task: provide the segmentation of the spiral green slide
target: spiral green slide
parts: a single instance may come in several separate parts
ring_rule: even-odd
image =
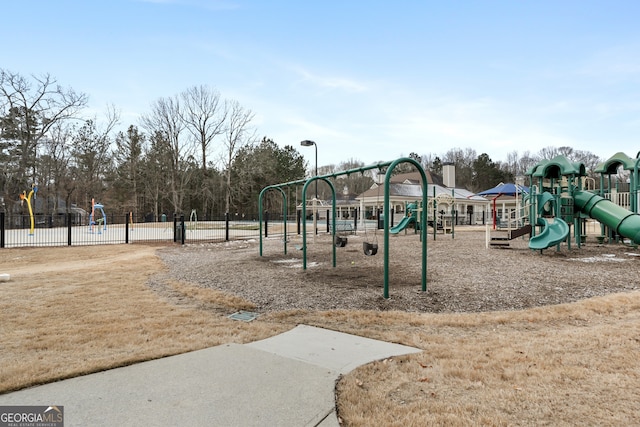
[[[565,221],[559,218],[549,218],[549,219],[540,217],[537,221],[539,225],[543,226],[541,233],[530,238],[529,243],[529,249],[542,250],[558,244],[565,240],[569,233],[569,226]]]
[[[531,237],[529,241],[529,249],[542,250],[558,244],[565,240],[569,234],[569,227],[567,223],[560,218],[546,218],[542,216],[552,214],[555,201],[554,197],[550,192],[545,192],[540,195],[538,203],[538,212],[539,216],[535,222],[542,227],[540,234]]]

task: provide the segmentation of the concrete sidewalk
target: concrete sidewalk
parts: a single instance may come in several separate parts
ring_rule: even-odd
[[[369,339],[309,326],[300,325],[292,330],[271,338],[243,345],[228,344],[75,378],[6,394],[0,396],[0,405],[64,405],[65,427],[80,426],[281,426],[309,426],[334,427],[339,425],[335,411],[335,383],[340,374],[345,374],[360,365],[391,356],[419,352],[416,348]]]

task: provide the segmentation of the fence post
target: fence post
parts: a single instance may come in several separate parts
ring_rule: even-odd
[[[229,212],[225,212],[225,241],[229,241],[229,231],[230,227],[229,220]]]
[[[354,232],[357,232],[358,218],[358,208],[354,208],[353,217],[354,215]]]
[[[326,232],[329,233],[330,233],[330,220],[329,216],[330,214],[330,210],[327,209],[326,214]],[[335,221],[335,218],[332,219]]]
[[[173,218],[173,242],[176,243],[177,241],[177,215],[178,214],[174,213]]]
[[[129,223],[128,219],[132,216],[132,212],[129,212],[129,216],[126,216],[126,214],[124,219],[125,231],[125,244],[128,244],[129,242]]]
[[[186,230],[184,218],[184,214],[180,215],[180,223],[179,225],[181,232],[180,231],[181,237],[181,244],[184,245],[185,241],[185,232]]]
[[[0,248],[5,248],[5,214],[4,212],[0,212]]]
[[[72,244],[72,222],[73,214],[69,213],[68,212],[67,219],[67,240],[68,246],[71,246]]]

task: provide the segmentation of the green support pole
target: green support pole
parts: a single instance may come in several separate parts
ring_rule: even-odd
[[[609,200],[611,200],[611,176],[610,173],[607,177],[607,192],[609,195]],[[613,237],[613,233],[610,227],[607,227],[607,232],[608,242],[611,243]]]
[[[455,193],[453,188],[451,191],[453,202],[453,203],[451,207],[451,211],[452,229],[451,231],[452,235],[452,240],[454,239],[455,235],[455,220],[456,218],[454,217],[455,205]]]
[[[602,197],[604,197],[604,173],[601,173],[600,176],[600,194],[598,194]]]
[[[390,203],[389,186],[391,175],[393,170],[398,164],[407,162],[413,164],[421,174],[423,191],[423,205],[426,205],[428,192],[426,175],[421,165],[413,159],[407,158],[400,158],[390,164],[385,176],[385,186],[384,199],[385,203],[384,232],[384,283],[383,298],[389,299],[389,276],[388,272],[389,266],[389,207]],[[421,231],[422,241],[422,273],[421,277],[422,285],[422,291],[426,291],[427,263],[427,258],[426,227],[422,227]],[[426,214],[423,208],[423,220],[426,221]]]
[[[333,221],[332,242],[335,242],[332,245],[332,264],[335,269],[336,265],[336,252],[335,237],[336,229],[335,224],[336,206],[336,199],[335,188],[332,182],[327,179],[327,177],[321,176],[320,177],[316,176],[311,178],[305,182],[302,192],[303,208],[302,207],[303,223],[302,231],[303,239],[303,270],[306,270],[307,266],[307,262],[306,225],[306,191],[309,184],[314,181],[321,180],[328,184],[332,192],[332,209]]]
[[[436,193],[436,189],[434,185],[433,190],[433,237],[434,241],[436,240],[437,224],[437,210]]]
[[[633,173],[632,177],[633,187],[633,207],[632,212],[638,214],[638,205],[640,205],[638,202],[638,190],[640,190],[640,182],[638,179],[638,163],[640,163],[640,151],[636,156],[636,163],[633,167]]]
[[[266,192],[271,189],[276,189],[280,191],[283,197],[284,205],[284,254],[287,254],[287,212],[287,198],[285,193],[279,185],[271,185],[263,188],[259,195],[258,205],[259,223],[259,255],[263,257],[263,214],[262,203],[263,197]]]

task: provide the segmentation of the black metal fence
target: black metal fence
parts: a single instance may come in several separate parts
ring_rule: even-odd
[[[0,248],[116,244],[143,243],[171,243],[216,242],[233,240],[259,238],[260,228],[257,215],[222,214],[202,220],[184,215],[162,216],[160,221],[143,221],[137,222],[132,214],[122,215],[111,215],[91,221],[86,215],[75,214],[47,215],[9,215],[0,211]],[[284,219],[281,213],[264,213],[262,230],[264,237],[278,238],[284,235]],[[300,234],[302,223],[311,228],[313,223],[310,217],[304,222],[300,211],[287,217],[287,235]],[[336,221],[337,232],[356,232],[360,224],[356,216],[352,219],[340,219]],[[316,226],[318,232],[330,232],[329,211],[318,219]],[[375,227],[372,221],[366,221],[365,227]]]
[[[161,217],[165,220],[157,222],[136,222],[132,215],[110,215],[89,224],[86,218],[79,215],[67,214],[53,216],[37,215],[12,215],[9,219],[5,213],[0,212],[0,248],[47,246],[61,246],[138,243],[149,242],[166,243],[215,242],[259,237],[260,227],[258,221],[227,214],[205,220],[185,219],[185,215],[176,215],[172,218]],[[276,223],[270,226],[270,232],[275,234],[282,233],[282,227]]]

